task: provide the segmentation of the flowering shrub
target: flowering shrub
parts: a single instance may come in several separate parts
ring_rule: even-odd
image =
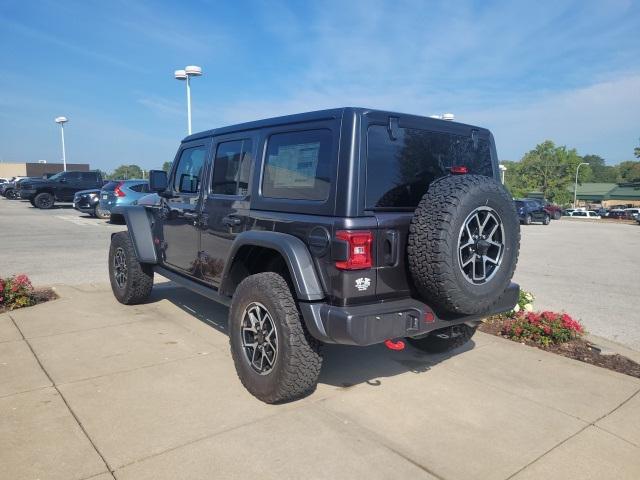
[[[532,293],[521,289],[519,293],[519,298],[517,303],[512,311],[508,313],[508,316],[513,317],[520,312],[533,312],[533,302],[535,298]]]
[[[0,278],[0,309],[4,307],[10,310],[28,306],[35,304],[36,300],[34,296],[34,290],[29,278],[25,275],[19,275],[6,278]]]
[[[529,312],[522,312],[518,313],[512,318],[503,322],[501,334],[513,340],[522,341],[528,340],[541,345],[546,346],[553,344],[563,343],[576,338],[584,334],[584,329],[582,325],[567,314],[545,311],[541,313]]]

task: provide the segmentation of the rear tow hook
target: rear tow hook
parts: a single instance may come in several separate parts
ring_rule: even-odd
[[[388,339],[384,341],[384,344],[388,349],[396,351],[400,351],[404,349],[405,347],[405,342],[401,340],[398,340],[394,342],[392,339]]]

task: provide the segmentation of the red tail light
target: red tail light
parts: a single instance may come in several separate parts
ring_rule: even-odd
[[[468,173],[468,167],[464,166],[452,166],[450,169],[451,173],[455,175],[458,174],[464,174]]]
[[[369,231],[337,231],[336,238],[348,242],[348,252],[347,259],[342,261],[336,261],[336,268],[344,270],[354,270],[372,268],[372,248],[373,234]]]
[[[121,188],[124,184],[124,182],[119,182],[117,186],[115,187],[114,192],[117,197],[125,197],[126,195],[121,189]]]

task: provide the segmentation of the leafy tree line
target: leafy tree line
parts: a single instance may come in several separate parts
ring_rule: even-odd
[[[148,177],[148,171],[143,170],[140,166],[134,164],[128,165],[124,164],[119,166],[111,172],[107,172],[103,170],[97,169],[101,173],[104,179],[111,180],[142,179]],[[171,166],[171,162],[163,162],[162,169],[168,172]]]
[[[575,181],[576,169],[582,161],[590,164],[580,167],[578,180],[579,184],[590,182],[615,183],[640,181],[640,161],[625,161],[615,165],[607,165],[602,157],[592,154],[580,156],[575,149],[569,149],[565,146],[556,146],[553,141],[547,140],[525,154],[521,161],[506,161],[500,162],[508,169],[505,173],[505,184],[515,198],[525,197],[532,191],[541,191],[545,198],[558,204],[566,204],[572,200],[572,193],[566,189],[568,185],[572,185]],[[634,153],[636,157],[640,158],[640,147],[635,147]]]

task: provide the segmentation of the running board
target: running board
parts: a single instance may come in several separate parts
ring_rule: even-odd
[[[194,280],[192,280],[172,271],[160,266],[154,265],[154,271],[160,275],[167,278],[173,282],[198,294],[222,304],[226,306],[229,306],[231,302],[231,298],[220,294],[217,289],[202,284]]]

